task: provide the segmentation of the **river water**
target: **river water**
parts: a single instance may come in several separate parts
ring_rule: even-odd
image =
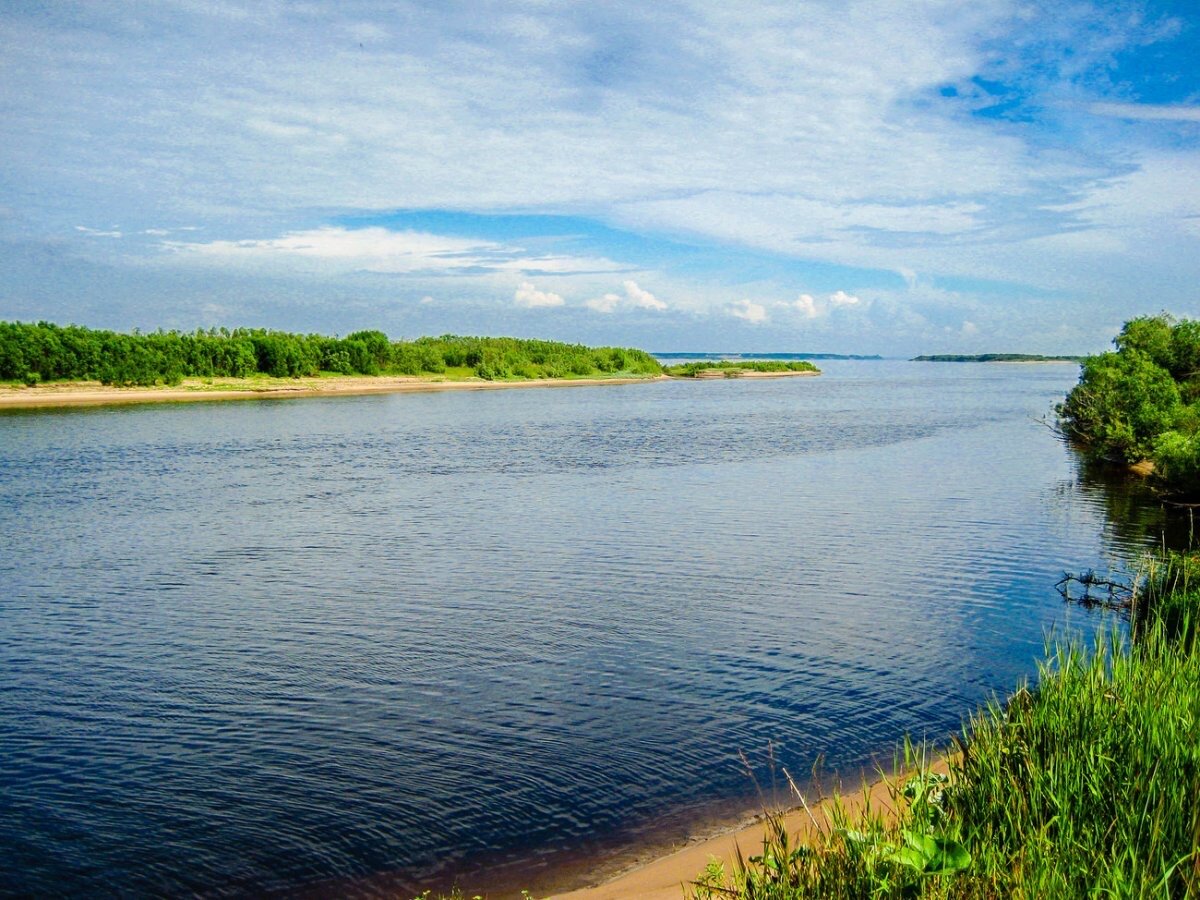
[[[1052,585],[1066,570],[1121,568],[1156,538],[1157,512],[1132,490],[1094,480],[1041,422],[1077,377],[1076,367],[828,361],[823,377],[16,412],[0,415],[0,892],[35,895],[396,895],[457,881],[465,888],[544,885],[547,874],[683,834],[757,803],[740,750],[768,788],[773,772],[853,772],[887,758],[903,733],[942,739],[980,702],[1032,672],[1048,632],[1094,630],[1101,616],[1062,604]]]

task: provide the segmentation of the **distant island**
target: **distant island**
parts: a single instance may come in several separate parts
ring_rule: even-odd
[[[821,372],[814,364],[804,360],[756,359],[726,359],[695,361],[664,367],[664,373],[670,377],[691,378],[722,378],[788,376],[801,375],[817,375]]]
[[[1083,356],[1057,355],[1045,355],[1010,353],[988,353],[972,355],[952,354],[923,355],[915,357],[910,361],[929,362],[1068,362],[1082,362]]]

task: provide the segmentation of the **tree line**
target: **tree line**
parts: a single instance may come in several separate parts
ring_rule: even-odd
[[[188,377],[248,377],[260,374],[278,377],[303,377],[329,373],[352,375],[436,375],[445,373],[488,380],[562,378],[623,374],[646,375],[662,373],[660,364],[645,351],[627,348],[587,346],[540,340],[446,335],[394,342],[380,330],[363,330],[341,337],[246,328],[125,333],[50,323],[0,322],[0,380],[33,384],[51,380],[96,381],[116,386],[175,384]]]
[[[1155,480],[1172,493],[1200,498],[1200,320],[1179,319],[1164,314],[1128,320],[1114,341],[1117,350],[1084,358],[1080,380],[1057,409],[1061,431],[1082,446],[1092,457],[1122,464],[1153,462]]]

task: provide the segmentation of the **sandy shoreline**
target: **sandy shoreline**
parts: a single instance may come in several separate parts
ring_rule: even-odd
[[[323,378],[277,379],[186,379],[178,386],[132,387],[113,387],[94,382],[51,383],[32,387],[0,386],[0,409],[65,407],[149,403],[233,400],[290,399],[310,397],[349,396],[390,393],[521,388],[537,388],[631,384],[667,380],[667,376],[560,379],[521,381],[442,381],[409,376],[344,376]]]
[[[691,842],[666,854],[638,864],[597,885],[548,895],[534,892],[541,900],[628,900],[633,897],[648,900],[683,900],[685,885],[689,884],[700,874],[711,859],[721,859],[730,872],[739,849],[745,857],[761,852],[766,823],[760,816],[757,820],[709,838]],[[857,790],[839,791],[843,808],[853,817],[869,803],[872,810],[881,810],[890,815],[894,810],[890,786],[905,775],[891,775],[864,782]],[[784,813],[785,825],[790,835],[805,838],[813,835],[816,828],[829,829],[834,802],[831,796],[816,803],[808,799],[812,816],[801,807]],[[929,767],[930,772],[948,773],[948,761],[938,756]]]
[[[0,409],[73,407],[148,403],[280,399],[415,392],[489,390],[516,388],[555,388],[559,387],[636,384],[663,381],[703,380],[658,375],[652,376],[541,379],[524,381],[442,380],[412,376],[351,376],[292,378],[202,379],[190,377],[177,386],[116,387],[93,382],[52,382],[32,387],[0,385]],[[817,372],[743,372],[737,378],[766,378],[796,376],[814,376]]]

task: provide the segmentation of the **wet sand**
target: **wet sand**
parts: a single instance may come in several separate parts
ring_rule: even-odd
[[[713,859],[722,860],[727,871],[732,871],[738,850],[745,858],[761,852],[765,828],[765,822],[761,819],[717,836],[690,843],[665,855],[635,866],[597,885],[548,895],[547,900],[682,900],[685,890]],[[881,777],[857,790],[841,792],[842,806],[852,818],[869,804],[871,809],[890,815],[895,813],[890,786],[906,776]],[[785,813],[784,822],[789,834],[801,839],[811,837],[817,829],[830,830],[834,802],[831,798],[815,803],[809,800],[809,812],[802,807]],[[930,772],[948,773],[948,760],[938,757],[929,767]],[[539,898],[547,896],[534,891]]]

